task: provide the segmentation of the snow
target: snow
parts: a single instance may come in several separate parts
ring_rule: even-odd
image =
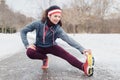
[[[119,65],[120,61],[120,46],[119,48],[120,42],[120,34],[69,34],[69,36],[70,36],[75,40],[85,47],[87,49],[91,49],[93,54],[95,58],[96,65],[98,64],[102,66],[104,66],[104,68],[117,72],[119,72],[120,74],[120,67],[119,69],[120,63]],[[11,56],[18,53],[23,50],[25,50],[25,49],[20,37],[20,33],[18,32],[19,33],[11,34],[4,34],[0,33],[0,60],[2,60]],[[62,40],[58,39],[57,42],[61,45],[66,46],[64,47],[68,46],[67,43],[63,42]],[[28,34],[30,43],[32,43],[33,38],[35,38],[35,36],[30,34]],[[70,47],[66,47],[74,50],[77,50],[75,49],[74,49],[69,46]],[[77,54],[77,51],[76,52]]]
[[[2,34],[1,32],[0,37],[0,60],[1,60],[13,55],[14,54],[18,52],[22,49],[23,46],[21,45],[22,43],[20,40],[20,38],[19,33],[11,34]]]

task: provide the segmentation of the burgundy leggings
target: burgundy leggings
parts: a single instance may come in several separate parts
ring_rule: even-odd
[[[38,59],[42,60],[48,57],[47,56],[46,54],[51,54],[59,57],[65,60],[71,64],[73,66],[81,70],[82,70],[83,64],[82,62],[81,62],[76,58],[70,54],[62,48],[60,46],[56,45],[53,46],[45,48],[40,47],[36,47],[36,50],[34,50],[30,48],[27,49],[27,56],[32,59]]]

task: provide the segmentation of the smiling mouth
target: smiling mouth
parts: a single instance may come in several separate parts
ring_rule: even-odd
[[[58,23],[58,21],[53,21],[56,23]]]

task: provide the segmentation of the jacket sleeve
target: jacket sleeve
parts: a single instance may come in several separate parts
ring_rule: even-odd
[[[27,48],[29,44],[28,42],[27,35],[28,32],[31,32],[36,29],[34,28],[37,26],[37,22],[33,22],[29,24],[24,27],[21,31],[21,33],[20,31],[22,41],[25,47]]]
[[[71,46],[77,49],[82,53],[83,53],[84,48],[77,42],[75,40],[68,36],[66,32],[60,27],[58,31],[58,37],[62,39],[62,40],[66,42]]]

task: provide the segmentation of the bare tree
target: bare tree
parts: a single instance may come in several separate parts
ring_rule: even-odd
[[[31,21],[33,19],[31,18],[27,18],[26,16],[19,13],[15,13],[11,10],[9,8],[6,4],[0,4],[0,32],[5,33],[12,33],[18,31],[21,27],[22,26]]]
[[[93,30],[92,29],[97,30],[96,33],[97,31],[102,32],[108,32],[108,30],[106,29],[108,29],[106,24],[104,20],[105,20],[106,14],[108,14],[113,2],[113,0],[74,0],[74,3],[71,5],[74,6],[66,10],[64,8],[64,16],[63,14],[64,18],[62,19],[66,20],[63,22],[67,25],[68,24],[72,24],[70,25],[74,27],[72,28],[71,28],[73,32],[81,32],[81,29],[83,30],[82,32],[90,32],[92,30],[93,33]],[[96,24],[96,25],[94,28],[94,24]],[[100,23],[99,26],[97,24]]]

